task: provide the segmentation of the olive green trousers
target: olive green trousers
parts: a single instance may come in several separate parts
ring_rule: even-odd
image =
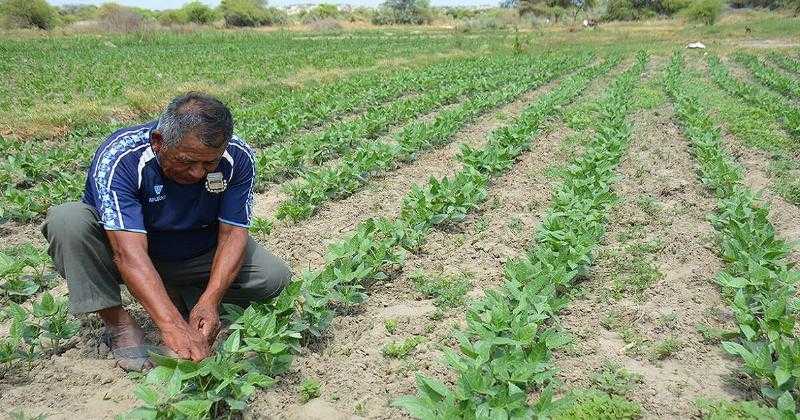
[[[69,202],[50,208],[41,230],[49,244],[48,252],[58,273],[66,279],[69,292],[70,308],[73,313],[87,313],[121,305],[121,289],[122,279],[113,260],[113,254],[105,230],[99,222],[99,215],[93,207],[81,202]],[[222,301],[242,306],[277,295],[291,279],[291,272],[286,264],[249,237],[240,271]],[[179,308],[184,314],[193,307],[205,289],[209,278],[215,250],[184,261],[152,261],[166,287],[172,296],[176,294],[183,299],[184,308]]]

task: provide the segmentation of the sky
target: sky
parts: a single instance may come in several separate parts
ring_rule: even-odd
[[[125,5],[141,7],[158,10],[179,8],[190,0],[114,0],[114,2]],[[292,4],[313,3],[325,3],[338,4],[345,3],[357,6],[376,6],[384,1],[382,0],[269,0],[268,3],[273,6],[283,6]],[[483,5],[486,4],[498,4],[499,0],[431,0],[431,4],[435,6]],[[47,0],[54,5],[77,4],[93,4],[97,5],[109,2],[109,0]],[[219,5],[219,0],[201,0],[202,2],[212,6]]]

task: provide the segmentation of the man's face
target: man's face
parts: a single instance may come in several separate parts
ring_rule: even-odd
[[[212,148],[203,144],[197,136],[190,134],[183,138],[179,145],[173,148],[166,147],[159,132],[155,131],[151,133],[151,144],[155,153],[158,157],[162,170],[167,177],[180,184],[194,184],[203,181],[208,173],[213,172],[218,166],[226,147]]]

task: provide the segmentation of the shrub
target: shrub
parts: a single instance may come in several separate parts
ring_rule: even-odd
[[[668,15],[672,15],[681,11],[685,9],[693,3],[692,0],[661,0],[661,6],[664,13]]]
[[[610,21],[617,20],[627,21],[640,19],[639,12],[634,6],[631,0],[609,0],[607,6],[606,13],[602,19]]]
[[[186,23],[186,19],[184,14],[180,10],[176,10],[166,10],[161,13],[158,18],[158,22],[163,25],[168,26],[181,24]]]
[[[690,21],[703,23],[707,25],[713,25],[721,13],[724,5],[722,0],[694,0],[683,12]]]
[[[341,14],[338,9],[336,5],[328,4],[323,3],[313,8],[303,15],[303,22],[308,23],[321,20],[334,20],[340,17]]]
[[[267,8],[265,0],[221,0],[220,8],[227,26],[240,27],[246,27],[270,25],[283,24],[288,20],[286,13],[275,8]]]
[[[101,6],[98,10],[98,18],[106,30],[110,31],[127,32],[140,30],[144,23],[144,16],[139,13],[135,9],[123,6],[113,3],[108,3]]]
[[[0,3],[0,14],[3,26],[11,28],[37,28],[47,30],[52,28],[57,23],[57,10],[51,6],[44,0],[2,0]]]
[[[411,24],[418,25],[427,24],[432,21],[432,12],[428,0],[386,0],[381,6],[372,20],[374,24],[380,25],[391,24]]]
[[[217,18],[217,16],[214,10],[201,2],[195,0],[183,6],[181,12],[183,15],[186,22],[194,23],[202,25],[212,24]]]

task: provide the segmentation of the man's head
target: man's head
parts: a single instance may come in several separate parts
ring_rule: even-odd
[[[232,136],[233,128],[233,119],[229,109],[222,102],[211,96],[196,92],[190,92],[172,100],[160,118],[156,129],[151,132],[151,145],[159,160],[159,164],[167,177],[180,184],[190,184],[201,182],[208,173],[215,170]]]

